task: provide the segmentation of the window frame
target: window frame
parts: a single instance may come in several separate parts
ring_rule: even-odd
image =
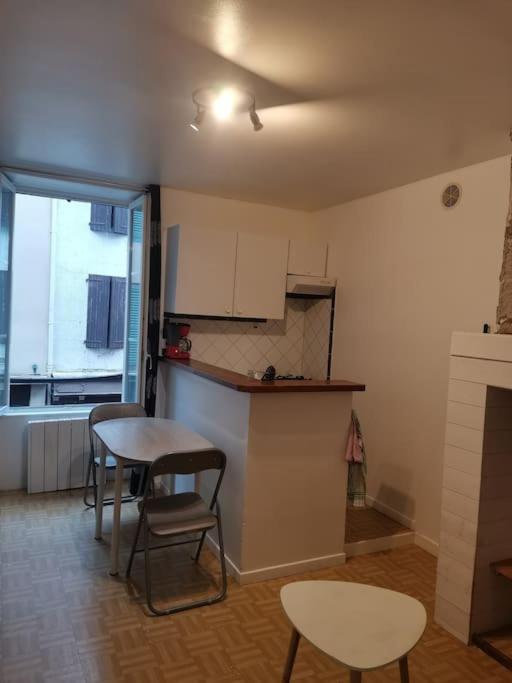
[[[132,208],[143,206],[144,218],[142,229],[141,274],[142,279],[140,303],[139,360],[137,368],[137,400],[140,401],[142,394],[142,372],[145,368],[141,360],[146,320],[146,301],[144,297],[147,285],[145,281],[147,251],[146,247],[147,235],[147,218],[149,214],[149,200],[145,188],[132,188],[92,182],[90,189],[94,190],[95,184],[104,191],[131,192],[135,199],[130,201],[116,199],[115,194],[102,195],[91,192],[67,192],[46,190],[24,184],[20,186],[12,182],[4,173],[19,170],[0,166],[0,178],[14,194],[14,200],[9,249],[9,260],[12,264],[16,195],[25,195],[87,203],[106,204],[128,210],[127,253],[127,266],[131,268],[133,247],[132,242]],[[56,405],[32,406],[10,406],[10,368],[8,362],[11,344],[12,278],[13,274],[11,265],[9,270],[8,311],[9,325],[6,348],[6,381],[5,406],[0,405],[0,414],[25,415],[50,415],[56,413],[71,413],[88,411],[98,404],[82,404],[63,406]],[[126,282],[124,332],[121,402],[125,402],[125,394],[128,346],[127,341],[128,326],[127,324],[129,273],[127,269]],[[75,183],[79,186],[89,187],[89,181],[62,177],[64,182]],[[26,171],[27,177],[32,176],[52,180],[52,176],[43,173]],[[56,181],[60,176],[55,175]]]
[[[12,262],[16,199],[16,189],[14,185],[0,168],[0,216],[2,210],[3,194],[2,189],[5,187],[8,191],[12,193],[12,208],[9,226],[8,266],[8,275],[6,279],[7,298],[5,355],[4,364],[4,396],[0,396],[0,415],[8,411],[10,407],[10,357],[11,335],[12,295]]]

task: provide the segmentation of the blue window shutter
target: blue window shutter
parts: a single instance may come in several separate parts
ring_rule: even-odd
[[[109,321],[108,338],[109,336],[108,348],[113,349],[120,349],[124,347],[125,308],[126,298],[126,278],[118,277],[111,277]]]
[[[110,276],[104,276],[91,274],[88,278],[87,330],[85,344],[88,349],[108,348],[109,318],[111,280]]]
[[[93,204],[91,206],[90,230],[98,232],[110,232],[112,229],[112,206],[104,204]]]
[[[129,211],[127,208],[119,207],[113,207],[113,215],[112,230],[114,233],[126,235],[128,234],[129,216]]]

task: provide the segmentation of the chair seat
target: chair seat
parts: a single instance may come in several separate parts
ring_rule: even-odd
[[[149,530],[154,536],[168,536],[207,530],[213,528],[217,521],[216,515],[212,513],[203,500],[196,492],[185,492],[146,500],[146,513]]]

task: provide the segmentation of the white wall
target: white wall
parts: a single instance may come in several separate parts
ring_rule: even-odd
[[[231,230],[249,232],[266,232],[272,235],[307,238],[313,234],[314,215],[307,212],[203,195],[169,188],[161,188],[162,214],[162,229],[166,228],[176,224],[181,224],[196,228]]]
[[[48,345],[48,312],[49,290],[51,205],[50,199],[17,194],[15,208],[15,228],[13,241],[10,364],[10,373],[15,374],[29,374],[33,372],[32,365],[37,364],[39,373],[46,372]]]
[[[480,331],[484,322],[494,323],[509,187],[509,157],[503,157],[332,208],[317,213],[318,229],[331,240],[328,271],[339,278],[333,370],[333,376],[366,382],[367,392],[356,396],[355,405],[361,417],[368,457],[369,494],[409,518],[415,519],[418,533],[438,540],[443,444],[450,336],[453,330]],[[444,185],[453,180],[462,186],[462,199],[457,207],[447,211],[439,202]]]

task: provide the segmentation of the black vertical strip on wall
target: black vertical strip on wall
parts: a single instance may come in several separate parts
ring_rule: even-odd
[[[148,296],[147,309],[147,345],[146,349],[148,356],[146,360],[145,393],[145,409],[149,416],[155,416],[158,360],[160,339],[159,337],[160,323],[161,260],[161,219],[160,186],[150,184],[149,189],[151,203],[150,213],[149,262]]]
[[[328,357],[327,372],[327,379],[331,379],[332,355],[333,344],[334,330],[335,308],[335,291],[332,292],[331,299],[330,327],[329,332]]]

